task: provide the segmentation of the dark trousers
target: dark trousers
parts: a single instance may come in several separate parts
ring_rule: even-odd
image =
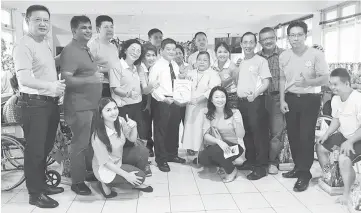
[[[24,136],[26,142],[24,156],[24,169],[26,180],[26,184],[29,194],[39,194],[43,192],[46,186],[45,179],[46,159],[53,147],[55,140],[56,133],[60,117],[58,104],[50,101],[30,99],[21,96],[18,102],[18,106],[21,107],[21,111],[22,115],[21,122],[23,126]]]
[[[93,150],[90,144],[91,130],[92,121],[95,110],[90,110],[78,111],[72,112],[65,110],[65,120],[70,127],[72,132],[72,137],[70,149],[70,169],[72,184],[78,184],[84,182],[89,170],[92,171],[92,166]]]
[[[103,83],[102,86],[103,84],[102,93],[102,97],[111,97],[111,95],[109,83]]]
[[[186,107],[184,106],[185,107],[180,107],[180,112],[181,120],[184,127],[185,124],[185,117]]]
[[[224,152],[217,144],[206,147],[203,151],[202,150],[199,154],[198,159],[200,164],[204,166],[213,166],[211,165],[218,166],[224,168],[225,172],[228,174],[232,173],[235,168],[235,167],[232,162],[240,156],[241,156],[244,150],[243,149],[240,145],[238,145],[239,153],[239,154],[226,159],[224,157]],[[236,144],[232,144],[228,143],[229,146],[232,146]]]
[[[151,150],[153,149],[154,143],[152,139],[152,122],[153,118],[152,117],[152,113],[150,109],[146,109],[147,103],[149,101],[151,101],[151,97],[148,96],[150,95],[143,95],[142,98],[142,115],[143,121],[142,121],[145,134],[147,141],[147,148]]]
[[[137,123],[137,128],[138,134],[140,139],[146,139],[146,134],[144,131],[143,125],[142,110],[142,103],[140,102],[141,103],[132,104],[123,106],[118,108],[119,110],[119,116],[123,117],[125,120],[128,113],[128,117],[133,120]]]
[[[265,96],[262,95],[257,97],[253,102],[249,102],[246,98],[239,98],[239,110],[242,115],[245,131],[244,141],[245,143],[246,152],[245,154],[247,161],[256,167],[268,167],[269,147],[269,141],[268,118],[267,111],[265,107]]]
[[[285,100],[287,103],[289,108],[289,112],[285,114],[287,126],[286,126],[292,155],[295,165],[295,169],[307,176],[311,176],[310,169],[313,163],[314,155],[315,129],[318,115],[320,108],[320,95],[316,94],[307,94],[299,96],[295,94],[289,93],[285,93]]]
[[[159,102],[152,98],[152,111],[154,122],[154,137],[155,159],[157,163],[167,162],[168,159],[173,157],[178,156],[179,138],[180,111],[180,107],[174,104],[169,105],[163,102]]]

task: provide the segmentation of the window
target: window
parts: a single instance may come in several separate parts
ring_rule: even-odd
[[[1,38],[4,39],[7,48],[5,52],[6,53],[11,55],[12,51],[13,44],[14,40],[14,34],[15,30],[13,27],[12,15],[11,10],[3,9],[2,7],[1,12],[1,27],[2,29]]]
[[[322,42],[325,48],[325,52],[326,60],[330,63],[360,62],[361,57],[361,43],[360,39],[356,39],[361,37],[361,20],[360,15],[356,16],[361,12],[360,2],[356,1],[349,1],[344,3],[340,4],[328,9],[323,10],[321,15],[322,19],[321,24],[323,32]]]

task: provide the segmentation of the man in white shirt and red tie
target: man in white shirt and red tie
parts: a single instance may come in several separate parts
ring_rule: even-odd
[[[161,57],[153,66],[150,71],[149,78],[149,82],[152,83],[159,82],[160,86],[152,92],[152,112],[154,123],[154,134],[155,160],[159,169],[164,172],[168,172],[171,171],[167,162],[186,163],[185,159],[178,157],[179,136],[180,112],[180,104],[173,100],[173,89],[174,81],[179,74],[179,67],[175,61],[173,60],[176,54],[176,43],[173,39],[167,38],[162,41],[161,46]]]

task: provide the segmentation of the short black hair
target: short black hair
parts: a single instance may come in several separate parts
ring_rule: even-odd
[[[161,43],[161,49],[165,50],[164,49],[167,44],[172,44],[176,45],[176,44],[175,40],[174,40],[170,38],[168,38],[164,39]]]
[[[150,43],[145,43],[145,45],[144,43],[142,47],[143,51],[142,49],[143,53],[143,57],[145,57],[145,56],[148,51],[152,51],[156,54],[154,55],[157,55],[157,48],[153,45]]]
[[[50,17],[50,13],[48,8],[42,5],[31,5],[31,6],[27,8],[26,13],[26,18],[29,18],[31,16],[32,12],[39,11],[44,11],[48,13],[49,15],[49,19]]]
[[[96,27],[100,27],[102,23],[102,22],[107,21],[112,23],[112,25],[113,23],[114,25],[113,20],[110,16],[104,15],[99,15],[101,16],[97,16],[96,19]]]
[[[135,43],[140,45],[141,49],[141,55],[139,57],[134,63],[134,65],[139,65],[141,63],[142,55],[143,51],[142,50],[143,49],[141,43],[136,39],[130,39],[125,41],[122,43],[122,47],[119,55],[120,60],[122,57],[125,61],[126,57],[126,51],[131,45]]]
[[[248,35],[253,35],[255,39],[255,43],[257,43],[257,38],[255,33],[249,32],[247,32],[243,34],[241,38],[241,42],[243,42],[243,38]]]
[[[273,32],[275,35],[276,33],[274,29],[274,28],[269,27],[265,27],[261,29],[259,33],[259,35],[263,33],[269,32]]]
[[[81,16],[75,16],[71,19],[70,23],[71,27],[71,29],[75,29],[78,28],[79,24],[82,23],[90,23],[91,25],[91,21],[87,16],[83,15]]]
[[[210,54],[206,51],[202,51],[198,53],[197,58],[197,59],[202,55],[207,55],[207,56],[210,62],[211,58],[210,60]]]
[[[207,37],[206,33],[202,32],[197,32],[194,37],[195,38],[199,35],[204,35],[207,39]]]
[[[163,32],[157,28],[152,28],[154,29],[149,30],[148,34],[148,38],[150,38],[153,34],[157,33],[161,33],[163,36]]]
[[[222,46],[230,53],[231,53],[229,45],[225,42],[221,41],[223,42],[218,42],[220,43],[216,44],[215,48],[215,52],[217,52],[218,48]]]
[[[306,35],[307,35],[308,29],[308,27],[306,23],[302,21],[295,21],[291,22],[287,28],[287,35],[290,35],[290,30],[295,27],[301,27]]]
[[[348,82],[349,82],[351,86],[351,77],[348,71],[346,70],[348,69],[342,68],[337,68],[333,70],[330,75],[332,77],[339,77],[341,81],[345,83]]]
[[[176,50],[177,48],[180,49],[182,52],[184,56],[185,54],[184,48],[179,44],[176,44]]]

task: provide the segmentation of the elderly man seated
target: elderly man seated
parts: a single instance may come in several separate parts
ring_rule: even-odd
[[[347,204],[350,199],[350,190],[356,178],[356,174],[353,168],[353,163],[355,163],[361,159],[361,93],[353,89],[352,90],[350,76],[346,69],[338,68],[332,71],[330,79],[330,87],[335,95],[332,99],[331,105],[332,109],[332,121],[328,129],[324,135],[317,140],[317,153],[320,164],[322,168],[328,163],[329,153],[336,147],[340,147],[339,163],[340,171],[344,184],[344,191],[342,196],[336,201],[342,204]]]

